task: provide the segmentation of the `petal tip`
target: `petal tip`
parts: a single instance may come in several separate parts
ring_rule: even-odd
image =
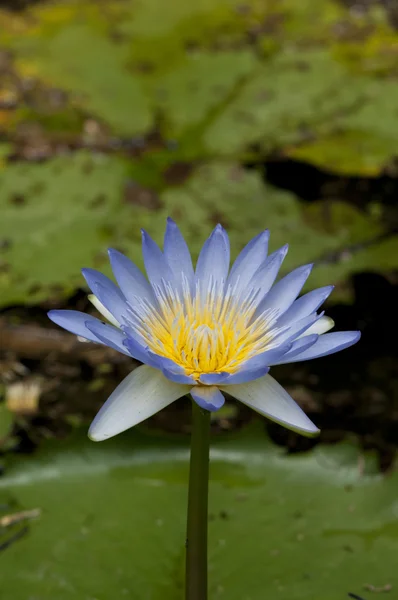
[[[56,323],[56,321],[55,320],[61,311],[62,310],[56,309],[52,309],[47,312],[47,315],[48,317],[51,321]]]
[[[112,435],[107,435],[100,427],[96,426],[95,422],[95,418],[94,420],[88,431],[87,435],[90,440],[94,442],[101,442],[106,440],[114,436]]]
[[[107,437],[104,433],[102,428],[98,426],[98,413],[97,415],[91,423],[91,424],[87,433],[88,438],[92,441],[97,442],[103,441],[103,440],[107,438]]]
[[[116,256],[121,253],[113,248],[108,248],[107,251],[109,257],[112,261],[112,257]]]
[[[226,236],[227,234],[227,232],[223,226],[219,223],[218,223],[214,229],[213,232],[213,234],[221,234],[222,236]]]
[[[304,436],[310,438],[314,438],[316,437],[320,434],[321,430],[313,424],[313,427],[299,432],[300,433]]]
[[[103,438],[99,437],[95,432],[90,429],[87,434],[89,439],[94,442],[98,442],[103,441]]]
[[[81,272],[88,286],[91,287],[91,283],[96,279],[93,278],[97,277],[97,271],[89,267],[85,267],[81,269]]]

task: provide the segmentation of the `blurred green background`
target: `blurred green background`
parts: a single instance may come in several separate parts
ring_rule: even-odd
[[[31,1],[1,0],[0,5],[0,305],[1,373],[0,438],[5,474],[0,480],[0,562],[0,597],[12,600],[103,600],[116,597],[149,600],[181,598],[189,404],[180,401],[142,428],[98,449],[81,434],[99,406],[133,364],[124,357],[77,340],[48,323],[45,311],[56,306],[89,310],[80,269],[88,265],[110,274],[106,250],[112,245],[141,265],[140,228],[145,227],[160,243],[167,215],[177,220],[195,256],[215,223],[221,222],[229,231],[234,257],[249,239],[266,227],[271,230],[271,250],[289,242],[285,271],[310,261],[316,264],[308,286],[337,285],[327,309],[340,329],[362,329],[362,343],[340,356],[276,369],[274,373],[322,429],[320,442],[309,442],[261,420],[232,403],[214,421],[214,459],[212,472],[210,598],[238,600],[346,599],[351,592],[367,599],[376,591],[398,593],[395,559],[398,549],[394,470],[398,428],[397,323],[398,211],[398,9],[395,1],[357,0],[169,0],[85,0]],[[27,518],[41,516],[28,529]]]

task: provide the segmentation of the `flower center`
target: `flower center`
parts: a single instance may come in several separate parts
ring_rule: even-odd
[[[250,358],[272,347],[272,340],[278,331],[274,327],[276,311],[256,315],[256,292],[252,291],[244,297],[236,297],[233,289],[228,288],[225,293],[218,291],[214,285],[204,294],[198,284],[193,295],[186,286],[181,296],[165,285],[163,290],[157,290],[158,308],[142,303],[139,309],[132,310],[131,315],[136,329],[149,349],[158,355],[170,359],[183,368],[186,374],[198,380],[201,374],[222,372],[235,373]]]

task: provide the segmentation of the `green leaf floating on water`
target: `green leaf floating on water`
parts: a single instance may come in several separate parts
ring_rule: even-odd
[[[229,156],[238,162],[249,157],[261,158],[274,151],[310,162],[327,170],[345,174],[378,176],[396,154],[398,86],[396,76],[398,34],[381,8],[372,7],[360,14],[332,0],[313,3],[288,0],[261,2],[250,0],[240,4],[233,0],[201,0],[192,5],[180,0],[119,1],[108,5],[88,0],[59,0],[49,3],[40,3],[20,15],[2,10],[0,19],[6,25],[0,33],[0,45],[12,51],[17,78],[36,80],[49,89],[58,88],[69,93],[59,123],[79,123],[76,113],[85,118],[89,116],[103,123],[104,129],[120,136],[144,135],[157,129],[182,145],[190,138],[192,155],[196,158]],[[30,119],[37,118],[53,135],[56,118],[46,120],[41,104],[28,109]],[[11,122],[15,124],[26,119],[27,111],[18,107]]]
[[[397,587],[396,557],[398,550],[398,531],[396,523],[396,503],[397,473],[385,477],[375,474],[370,461],[361,475],[359,451],[351,444],[328,447],[318,446],[313,452],[291,456],[267,441],[261,428],[254,427],[230,437],[213,439],[212,449],[209,518],[209,567],[211,599],[248,600],[280,599],[298,600],[347,598],[348,591],[366,596],[365,585]],[[144,435],[136,429],[103,444],[96,445],[83,438],[46,445],[34,456],[17,458],[0,480],[0,497],[2,502],[14,503],[13,511],[41,508],[41,517],[30,524],[30,532],[3,551],[1,584],[3,596],[19,600],[34,599],[47,600],[108,600],[113,597],[140,600],[176,600],[182,597],[184,545],[188,464],[188,448],[185,443]]]
[[[42,165],[22,163],[11,166],[0,173],[1,187],[0,203],[2,216],[0,230],[2,245],[1,259],[3,267],[0,276],[1,303],[38,301],[47,297],[54,285],[69,293],[80,284],[79,272],[84,264],[93,264],[94,257],[101,251],[112,230],[112,220],[117,219],[123,208],[121,200],[123,180],[126,171],[123,163],[104,156],[91,157],[86,152],[66,158],[59,158]]]
[[[84,283],[80,273],[82,267],[91,266],[110,274],[106,250],[113,246],[125,252],[142,267],[140,228],[144,227],[161,244],[167,215],[175,218],[186,237],[195,258],[215,223],[220,222],[228,229],[234,258],[248,240],[265,228],[271,230],[271,250],[289,242],[291,250],[284,264],[285,271],[305,263],[316,262],[317,266],[309,281],[309,287],[341,283],[358,268],[376,268],[380,270],[397,267],[396,240],[392,239],[367,246],[368,242],[378,237],[383,231],[378,218],[340,202],[333,202],[327,212],[321,202],[303,206],[294,195],[265,184],[259,172],[242,168],[231,162],[214,161],[198,167],[182,185],[168,188],[158,176],[159,192],[146,186],[151,180],[151,157],[129,163],[119,157],[81,152],[65,157],[59,157],[42,164],[15,163],[0,172],[1,191],[0,202],[2,217],[0,224],[1,255],[0,288],[0,304],[5,305],[17,302],[37,302],[52,296],[69,294]],[[331,263],[323,259],[336,252],[338,257]],[[166,158],[170,165],[176,159],[171,152]],[[346,249],[355,246],[353,253]]]

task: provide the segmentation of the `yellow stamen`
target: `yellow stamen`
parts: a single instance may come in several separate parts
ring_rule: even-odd
[[[142,302],[140,307],[131,312],[135,328],[151,351],[163,357],[170,359],[183,368],[186,374],[198,380],[201,374],[219,372],[236,373],[246,360],[271,348],[273,338],[281,331],[275,328],[276,311],[272,311],[255,317],[256,305],[256,292],[249,293],[243,298],[238,297],[233,289],[224,290],[214,284],[210,284],[205,294],[198,284],[193,295],[186,281],[180,296],[165,283],[162,288],[157,289],[158,307]]]

